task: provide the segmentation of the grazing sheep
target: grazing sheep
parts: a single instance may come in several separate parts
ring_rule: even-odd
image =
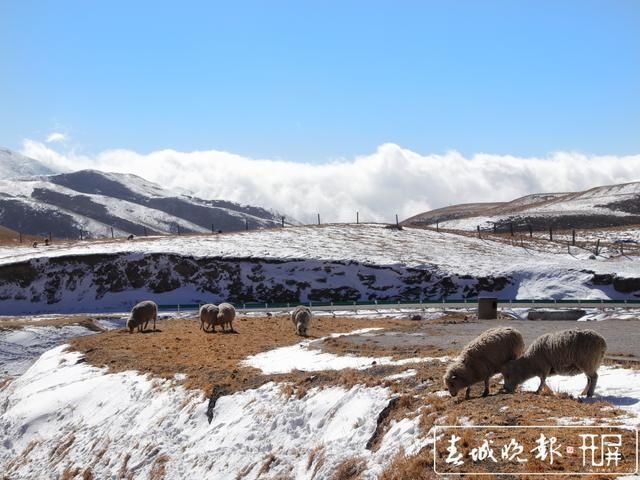
[[[213,304],[205,304],[200,307],[200,317],[201,325],[200,330],[208,331],[207,325],[211,327],[213,332],[215,332],[215,325],[217,325],[218,307]]]
[[[291,319],[295,327],[296,334],[302,336],[307,336],[307,331],[310,323],[313,317],[313,315],[309,307],[301,305],[293,310],[291,314]]]
[[[153,328],[155,331],[156,325],[158,307],[155,302],[148,300],[139,303],[132,308],[130,316],[127,322],[127,327],[132,334],[135,327],[138,327],[138,332],[142,332],[147,326],[150,320],[153,319]]]
[[[134,236],[135,235],[131,234],[127,237],[127,240],[132,241],[130,240],[134,240]]]
[[[218,308],[219,308],[218,316],[217,320],[218,320],[217,324],[221,325],[224,332],[228,324],[230,331],[234,331],[232,323],[236,315],[235,309],[232,304],[226,303],[221,303]]]
[[[598,378],[597,371],[602,361],[607,348],[605,339],[595,331],[572,329],[542,335],[531,344],[522,357],[508,363],[502,370],[504,378],[504,389],[511,394],[519,384],[537,375],[541,381],[536,393],[540,393],[546,386],[546,378],[551,375],[576,375],[584,372],[588,379],[582,394],[591,397],[594,392]]]
[[[465,399],[470,399],[470,386],[480,381],[484,381],[485,387],[482,396],[486,397],[489,393],[489,380],[494,374],[499,373],[501,369],[506,363],[519,357],[524,352],[524,343],[522,335],[516,329],[509,327],[501,327],[488,330],[469,343],[462,351],[459,356],[448,368],[443,378],[444,384],[452,396],[456,396],[461,389],[466,387]]]

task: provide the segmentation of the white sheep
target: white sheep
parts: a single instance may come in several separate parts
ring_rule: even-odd
[[[585,330],[571,329],[542,335],[531,344],[522,357],[508,363],[502,370],[504,378],[504,389],[511,394],[520,383],[535,376],[540,378],[540,385],[536,392],[539,394],[546,386],[546,378],[551,375],[574,375],[585,373],[588,380],[582,394],[591,397],[594,392],[598,378],[597,371],[604,357],[607,347],[605,339],[599,334],[592,330]]]
[[[139,333],[146,329],[150,320],[153,319],[153,328],[155,331],[158,308],[155,302],[148,300],[139,303],[134,306],[131,311],[130,316],[127,322],[127,327],[132,334],[135,327],[137,327]]]
[[[302,336],[306,336],[311,321],[313,317],[313,315],[309,307],[303,305],[299,305],[291,313],[291,319],[295,327],[296,334]]]
[[[221,303],[218,307],[217,324],[222,326],[223,331],[226,331],[227,324],[230,330],[230,331],[234,331],[232,323],[236,315],[236,311],[233,305],[226,303]]]
[[[462,389],[466,387],[465,399],[470,399],[470,386],[483,380],[485,386],[482,396],[485,397],[489,395],[489,380],[494,374],[499,373],[501,369],[506,363],[519,357],[524,350],[524,343],[522,335],[516,329],[509,327],[500,327],[485,331],[464,348],[457,359],[449,366],[443,378],[444,385],[453,397]]]
[[[215,332],[215,326],[217,323],[218,307],[213,304],[205,304],[200,307],[199,315],[201,323],[200,329],[206,332],[208,331],[208,327],[212,327],[212,331]]]

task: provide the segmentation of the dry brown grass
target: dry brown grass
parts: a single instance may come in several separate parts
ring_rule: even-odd
[[[170,457],[165,454],[161,454],[154,460],[149,476],[149,480],[164,480],[165,476],[166,463],[169,461]]]
[[[265,317],[241,318],[233,323],[237,333],[206,333],[199,329],[199,322],[192,320],[169,320],[158,323],[158,332],[129,334],[127,330],[116,330],[90,336],[76,338],[70,341],[71,348],[83,353],[88,362],[94,365],[107,367],[114,372],[135,370],[171,380],[177,372],[187,374],[184,384],[187,388],[199,389],[206,393],[211,391],[212,386],[217,385],[228,393],[261,385],[275,376],[266,377],[257,370],[239,365],[246,357],[274,348],[298,343],[303,339],[296,335],[288,317]],[[319,317],[311,325],[310,338],[316,338],[336,332],[348,332],[372,323],[381,327],[399,326],[406,322],[384,319],[372,320]]]
[[[262,476],[263,474],[267,474],[269,472],[272,465],[275,461],[277,464],[277,460],[275,456],[271,453],[265,457],[265,458],[259,471],[257,476],[258,478]]]
[[[56,463],[63,459],[66,454],[73,444],[75,440],[75,435],[70,434],[61,439],[56,447],[52,449],[49,454],[49,458],[55,463]]]
[[[353,458],[349,458],[343,461],[338,465],[333,473],[332,480],[355,480],[359,478],[366,468],[366,461],[358,457]]]
[[[384,470],[378,480],[405,480],[409,479],[416,480],[431,480],[439,478],[443,478],[436,475],[433,470],[433,461],[432,448],[428,447],[421,450],[417,455],[411,456],[406,456],[403,451],[399,452]]]

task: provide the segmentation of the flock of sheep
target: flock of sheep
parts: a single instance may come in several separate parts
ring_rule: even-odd
[[[200,325],[200,329],[206,332],[216,332],[215,327],[220,326],[223,332],[228,331],[234,332],[232,323],[235,318],[236,314],[235,308],[230,303],[222,303],[217,306],[213,304],[206,304],[201,306],[199,311]],[[139,333],[146,329],[150,321],[153,320],[153,328],[155,331],[158,309],[157,304],[152,301],[149,300],[138,303],[133,307],[126,325],[131,334],[136,328]],[[307,307],[302,305],[295,308],[291,314],[291,318],[297,335],[306,336],[313,316],[311,310]]]
[[[504,390],[508,393],[513,393],[518,385],[535,376],[540,377],[540,385],[536,393],[540,393],[546,386],[546,378],[552,375],[574,375],[585,373],[588,380],[582,395],[593,396],[598,377],[597,371],[604,357],[607,347],[605,339],[595,331],[573,329],[544,334],[535,340],[525,352],[523,336],[516,329],[509,327],[501,327],[485,331],[466,346],[458,357],[448,368],[443,378],[444,384],[452,396],[456,396],[459,391],[466,387],[465,399],[470,399],[470,385],[483,381],[485,386],[483,396],[489,395],[489,380],[495,374],[502,373],[504,380]]]
[[[517,386],[532,377],[540,377],[540,385],[536,393],[540,393],[546,386],[546,377],[558,374],[569,375],[586,374],[588,380],[582,395],[593,396],[598,377],[597,371],[604,357],[607,347],[605,339],[595,331],[571,329],[542,335],[526,349],[521,333],[512,327],[498,327],[484,332],[464,348],[459,356],[448,368],[443,378],[445,387],[454,398],[460,390],[466,388],[465,398],[470,399],[470,387],[477,382],[484,382],[483,398],[489,395],[489,380],[494,375],[500,373],[504,376],[504,390],[509,393],[514,392]],[[199,310],[200,328],[206,332],[216,332],[215,327],[220,326],[223,331],[234,331],[232,323],[236,315],[235,308],[228,302],[219,305],[205,304]],[[127,327],[131,333],[137,328],[139,332],[145,330],[152,319],[155,331],[158,308],[154,301],[143,301],[134,306],[127,322]],[[297,335],[306,336],[313,314],[307,306],[297,306],[290,315]]]

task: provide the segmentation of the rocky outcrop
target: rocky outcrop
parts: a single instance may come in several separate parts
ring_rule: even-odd
[[[170,254],[101,254],[38,259],[0,266],[0,306],[7,314],[23,311],[64,311],[118,308],[120,304],[150,297],[161,303],[190,303],[228,301],[235,303],[291,303],[311,301],[403,301],[438,300],[445,298],[473,298],[484,292],[498,293],[512,283],[509,277],[462,277],[447,275],[432,265],[424,268],[371,265],[354,262],[290,259],[285,260],[250,258],[199,258]]]

